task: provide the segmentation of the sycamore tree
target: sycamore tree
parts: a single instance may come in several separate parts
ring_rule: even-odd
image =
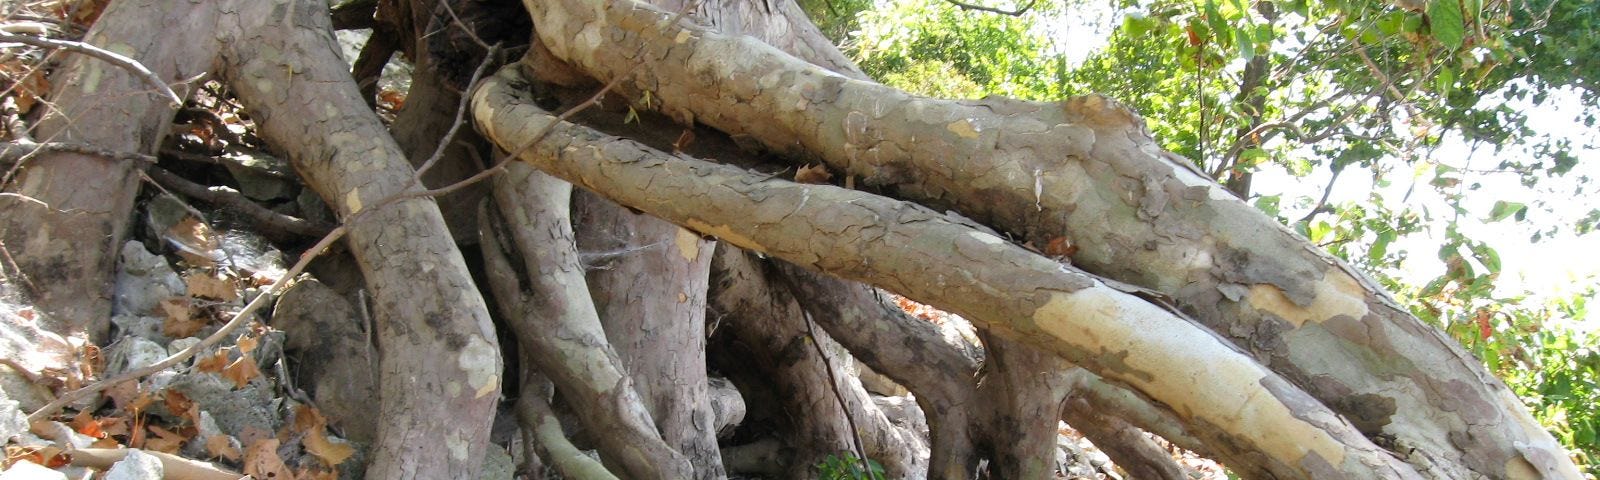
[[[227,88],[263,146],[284,157],[341,221],[306,257],[339,238],[366,280],[381,358],[369,478],[468,478],[477,470],[500,396],[511,393],[534,458],[569,478],[722,478],[736,473],[807,478],[842,458],[872,458],[889,477],[1042,478],[1052,475],[1058,420],[1077,426],[1136,478],[1182,478],[1181,469],[1141,430],[1219,461],[1246,478],[1582,478],[1573,459],[1483,363],[1346,259],[1384,259],[1382,239],[1408,229],[1405,213],[1317,207],[1293,228],[1248,202],[1255,166],[1312,154],[1333,169],[1376,165],[1381,152],[1419,153],[1447,132],[1514,143],[1528,136],[1475,98],[1502,87],[1533,94],[1574,85],[1593,97],[1585,8],[1574,2],[1160,2],[1136,5],[1105,51],[1078,67],[1039,55],[1010,17],[1033,6],[948,6],[942,14],[980,20],[932,36],[884,36],[904,47],[842,51],[828,35],[849,32],[862,3],[588,0],[347,2],[330,10],[324,2],[116,0],[92,24],[82,42],[133,60],[120,64],[94,54],[66,58],[51,77],[50,107],[10,129],[12,143],[36,153],[15,166],[1,197],[8,278],[20,278],[55,332],[102,341],[109,335],[109,278],[147,165],[133,160],[156,153],[182,102],[207,78]],[[912,392],[927,428],[907,427],[847,369],[850,357]],[[397,53],[415,67],[404,107],[389,125],[372,107],[377,70]],[[960,315],[975,328],[974,338],[951,338],[894,305],[883,290]],[[761,425],[725,439],[720,378],[732,380]],[[333,42],[334,28],[373,28],[352,73]],[[942,99],[875,82],[874,78],[949,97],[996,91],[1019,98]],[[1371,240],[1328,250],[1307,240],[1331,234]],[[1552,163],[1504,168],[1570,170],[1571,156],[1550,155]],[[4,40],[58,48],[47,36],[8,33]],[[1482,250],[1461,236],[1457,257]]]

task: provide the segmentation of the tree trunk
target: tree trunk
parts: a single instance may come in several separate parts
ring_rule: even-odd
[[[406,158],[374,113],[367,109],[345,63],[338,57],[325,4],[287,1],[248,2],[219,24],[225,44],[223,73],[256,122],[263,138],[287,155],[299,173],[347,223],[347,241],[373,294],[380,356],[380,387],[378,437],[367,479],[469,478],[478,471],[501,387],[499,348],[483,299],[478,292],[434,202],[430,198],[388,199],[418,189]]]
[[[1190,425],[1209,427],[1189,430],[1210,444],[1218,445],[1229,464],[1285,477],[1323,478],[1344,475],[1379,475],[1410,479],[1417,474],[1379,450],[1330,411],[1207,330],[1178,315],[1083,274],[921,207],[831,186],[794,184],[707,162],[665,155],[633,142],[602,136],[583,128],[557,124],[551,142],[537,144],[521,157],[550,173],[640,209],[736,245],[847,278],[877,284],[965,316],[984,328],[1052,352],[1111,380],[1123,382],[1171,408]],[[504,69],[475,93],[474,110],[480,131],[500,145],[526,145],[528,134],[556,120],[524,100],[509,86],[524,83],[513,69]],[[661,194],[677,200],[670,203],[651,202]],[[1215,378],[1203,386],[1193,379]]]
[[[541,39],[555,56],[603,81],[621,77],[624,92],[649,92],[661,111],[680,121],[703,123],[801,161],[820,160],[836,171],[936,209],[949,208],[1037,245],[1064,240],[1080,247],[1071,262],[1091,272],[1153,290],[1315,397],[1357,423],[1365,434],[1392,438],[1409,461],[1438,476],[1575,477],[1578,473],[1561,449],[1499,381],[1441,332],[1420,322],[1365,277],[1227,192],[1183,159],[1159,149],[1136,114],[1103,97],[1084,97],[1051,104],[997,99],[957,102],[919,98],[879,85],[851,81],[785,55],[748,38],[731,36],[688,24],[661,26],[672,15],[629,0],[597,9],[598,0],[527,2]]]
[[[494,179],[494,203],[507,228],[501,233],[485,211],[479,222],[490,283],[505,319],[515,332],[525,357],[534,363],[522,365],[526,369],[540,371],[549,377],[599,445],[602,457],[614,470],[633,478],[687,478],[694,472],[689,461],[664,440],[624,364],[607,339],[585,283],[570,220],[571,185],[522,165],[509,165],[507,173]],[[556,446],[545,440],[545,449]]]
[[[695,478],[719,478],[723,475],[708,394],[705,349],[705,297],[708,267],[715,244],[689,231],[659,219],[631,212],[602,198],[582,193],[575,195],[574,223],[580,249],[590,258],[587,280],[608,339],[615,347],[665,441],[695,466]]]
[[[45,329],[64,335],[84,335],[100,345],[106,342],[112,313],[147,314],[152,312],[112,312],[113,275],[120,248],[126,237],[143,166],[129,161],[65,152],[41,152],[18,167],[0,200],[0,243],[17,261],[22,281],[37,308],[44,312]],[[37,141],[83,143],[112,151],[154,154],[179,107],[139,77],[120,66],[87,55],[61,52],[64,63],[51,82],[54,86],[46,112],[31,132]],[[113,2],[87,34],[83,41],[136,59],[183,96],[198,86],[190,81],[209,69],[219,53],[217,43],[164,32],[209,32],[223,9],[215,2],[169,2],[150,0]]]

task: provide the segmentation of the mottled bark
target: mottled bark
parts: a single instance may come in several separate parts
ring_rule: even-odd
[[[798,299],[822,328],[843,345],[861,362],[886,375],[912,392],[925,415],[929,429],[929,478],[968,478],[978,467],[979,453],[973,437],[974,419],[978,412],[973,399],[978,363],[947,343],[932,324],[915,318],[881,301],[871,287],[808,271],[784,262],[776,262],[774,274],[786,276]],[[1050,423],[1045,419],[1038,419],[1040,423]]]
[[[385,200],[414,189],[410,164],[373,112],[367,109],[336,47],[325,4],[280,0],[243,3],[215,26],[224,39],[223,73],[255,121],[263,139],[287,155],[300,175],[348,224],[347,242],[372,292],[380,355],[377,439],[367,479],[471,478],[479,468],[501,383],[499,352],[487,311],[432,199],[414,198],[390,202]]]
[[[1053,475],[1056,459],[1059,413],[1070,384],[1065,372],[1071,365],[1051,354],[1013,340],[989,335],[984,338],[986,361],[979,375],[975,398],[983,407],[980,422],[983,441],[991,459],[990,474],[995,478],[1047,478]]]
[[[795,184],[700,160],[666,155],[638,144],[566,124],[556,124],[550,141],[536,145],[520,157],[548,172],[630,206],[744,248],[849,279],[872,283],[967,317],[979,326],[1053,353],[1168,406],[1189,425],[1206,426],[1189,430],[1217,447],[1229,464],[1286,478],[1330,478],[1354,475],[1414,478],[1416,473],[1367,441],[1355,429],[1300,390],[1199,325],[1117,287],[964,224],[961,220],[912,204],[831,186]],[[510,67],[474,93],[474,112],[479,130],[499,145],[526,145],[529,133],[556,121],[516,92],[525,81]]]
[[[1062,404],[1061,418],[1089,439],[1119,467],[1128,473],[1129,478],[1159,480],[1185,480],[1189,478],[1167,451],[1158,445],[1142,431],[1124,419],[1098,410],[1086,400],[1069,396]]]
[[[125,238],[139,185],[140,163],[69,152],[43,152],[22,164],[0,198],[0,241],[15,259],[34,305],[44,313],[44,328],[63,335],[84,335],[103,345],[109,332],[115,262]],[[63,64],[51,78],[53,87],[45,112],[31,132],[36,141],[90,144],[111,151],[154,154],[178,107],[143,80],[119,66],[82,54],[60,53]],[[218,44],[201,32],[211,31],[226,2],[133,0],[112,3],[82,41],[138,60],[182,95],[197,86],[186,82],[207,71],[218,56]],[[168,32],[191,32],[195,35],[172,35]]]
[[[661,26],[671,15],[632,1],[565,0],[528,3],[541,38],[555,56],[603,81],[622,76],[624,92],[649,92],[659,110],[681,121],[703,123],[801,161],[822,161],[841,174],[937,209],[948,208],[1041,246],[1063,237],[1079,247],[1071,262],[1087,271],[1154,290],[1360,426],[1364,434],[1396,439],[1392,449],[1435,476],[1577,477],[1576,468],[1509,390],[1447,336],[1418,320],[1365,277],[1242,201],[1152,140],[1139,117],[1113,101],[1091,95],[1048,104],[999,99],[960,102],[919,98],[884,86],[848,79],[788,56],[754,40],[686,24]]]
[[[522,165],[507,165],[507,172],[495,178],[492,198],[506,228],[501,232],[485,212],[480,222],[489,281],[506,321],[513,329],[523,350],[536,368],[547,376],[556,386],[599,447],[602,457],[612,470],[630,478],[683,479],[694,473],[688,460],[664,441],[621,359],[609,344],[585,283],[570,221],[571,185]],[[544,418],[538,424],[551,428]]]
[[[580,249],[594,259],[588,266],[588,284],[607,337],[620,356],[664,440],[695,466],[695,478],[716,478],[724,476],[708,394],[705,348],[705,297],[708,267],[715,245],[697,234],[656,218],[630,212],[603,198],[582,192],[574,195],[573,222]]]
[[[1041,358],[1034,348],[997,338],[1000,353],[983,366],[985,383],[980,387],[978,365],[955,346],[946,342],[931,323],[914,318],[885,303],[870,287],[807,271],[784,262],[773,262],[773,267],[793,283],[798,299],[825,330],[867,365],[885,372],[912,391],[928,418],[930,452],[930,478],[967,478],[976,470],[979,458],[990,457],[991,472],[1004,478],[1014,478],[1030,464],[1054,459],[1055,413],[1039,411],[1039,406],[1059,404],[1068,392],[1089,389],[1121,391],[1080,368],[1057,364],[1052,358]],[[1128,437],[1116,430],[1089,425],[1078,429],[1111,455],[1117,465],[1150,463],[1156,461],[1141,455],[1149,439]],[[1097,405],[1078,399],[1087,411],[1115,411],[1159,409],[1133,395],[1093,397]],[[1125,421],[1111,415],[1099,416],[1076,415],[1064,418],[1070,424],[1093,421],[1102,424]],[[1048,439],[1034,443],[1016,440],[1030,434]],[[1047,444],[1050,452],[1010,450],[1040,447]],[[1007,400],[1013,394],[1037,400]],[[1165,461],[1172,468],[1177,468],[1169,458]]]
[[[747,359],[774,390],[789,430],[777,436],[788,446],[785,478],[811,478],[817,474],[811,469],[829,455],[856,452],[853,435],[859,435],[867,456],[883,464],[891,478],[920,478],[927,475],[924,446],[915,438],[892,425],[858,381],[840,368],[848,357],[823,358],[818,350],[838,351],[830,337],[818,329],[815,338],[808,334],[806,315],[783,282],[771,282],[763,266],[748,253],[735,248],[720,249],[713,261],[715,283],[710,294],[714,310],[722,319],[720,329],[748,348]]]

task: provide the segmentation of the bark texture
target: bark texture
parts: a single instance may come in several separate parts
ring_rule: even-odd
[[[623,76],[625,91],[650,93],[663,113],[684,122],[700,122],[801,161],[820,161],[862,182],[939,209],[949,208],[1039,245],[1063,238],[1080,247],[1072,263],[1100,275],[1154,290],[1358,425],[1364,434],[1395,439],[1391,448],[1433,476],[1445,477],[1576,478],[1579,472],[1550,435],[1538,426],[1507,388],[1441,332],[1418,321],[1368,279],[1230,194],[1183,159],[1158,148],[1137,116],[1115,102],[1092,95],[1049,104],[998,99],[961,102],[920,98],[883,86],[845,78],[786,55],[754,40],[686,24],[662,26],[671,15],[632,1],[564,0],[528,3],[541,39],[555,56],[603,81]]]
[[[129,224],[142,166],[129,161],[68,152],[43,152],[22,164],[0,198],[0,242],[16,260],[36,307],[45,312],[45,328],[63,335],[81,334],[102,345],[109,333],[115,264]],[[57,53],[65,62],[51,82],[54,86],[45,113],[31,133],[40,142],[70,142],[94,145],[110,151],[154,154],[178,107],[151,86],[121,67],[86,55]],[[182,96],[197,86],[186,82],[207,71],[219,54],[216,41],[197,41],[167,32],[207,32],[216,22],[227,2],[137,0],[113,2],[86,35],[84,42],[127,56],[145,65]]]
[[[386,200],[417,188],[408,162],[375,114],[368,109],[337,50],[324,3],[285,1],[244,2],[216,25],[224,44],[223,73],[256,122],[263,138],[285,153],[306,182],[348,223],[348,244],[372,292],[380,355],[380,391],[377,438],[367,479],[469,478],[479,469],[501,383],[499,350],[486,308],[433,200],[425,198]]]
[[[874,403],[859,381],[840,367],[850,357],[840,356],[824,359],[821,352],[839,352],[832,339],[818,329],[814,337],[807,332],[807,317],[788,287],[781,281],[771,282],[762,265],[746,251],[724,247],[712,261],[716,283],[712,290],[715,312],[723,317],[721,329],[747,350],[743,353],[755,366],[753,372],[773,388],[789,431],[779,436],[789,448],[791,457],[782,463],[790,466],[785,478],[811,478],[817,474],[810,469],[828,456],[855,451],[854,436],[859,436],[867,456],[881,463],[891,478],[921,478],[927,476],[926,446],[918,439],[894,426]]]
[[[708,267],[715,244],[694,233],[659,219],[631,212],[603,198],[581,192],[575,195],[574,221],[579,247],[592,258],[586,278],[608,340],[614,345],[664,440],[694,465],[696,478],[724,477],[710,407],[706,369],[704,316]]]
[[[1209,427],[1190,430],[1209,444],[1218,445],[1228,464],[1289,478],[1331,478],[1351,475],[1414,478],[1417,474],[1370,443],[1352,427],[1315,400],[1199,325],[1081,272],[1035,254],[951,217],[911,204],[830,186],[795,184],[704,161],[666,155],[630,141],[603,136],[579,127],[557,124],[551,141],[536,145],[521,157],[547,172],[606,195],[612,199],[738,246],[850,279],[876,284],[962,315],[995,333],[1035,345],[1164,403],[1188,424]],[[504,69],[474,94],[474,112],[479,130],[500,145],[526,145],[529,133],[556,121],[517,93],[524,80],[512,69]]]
[[[508,165],[508,172],[494,179],[493,198],[498,211],[507,229],[498,233],[486,213],[480,221],[490,284],[505,316],[532,365],[549,377],[599,445],[602,457],[613,470],[631,478],[683,479],[694,475],[689,461],[664,440],[624,364],[607,339],[583,276],[570,219],[571,185],[523,165]],[[537,423],[550,429],[547,418]]]

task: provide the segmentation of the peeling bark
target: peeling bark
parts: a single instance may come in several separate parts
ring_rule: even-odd
[[[614,346],[664,440],[695,466],[695,478],[710,479],[724,476],[709,401],[705,354],[705,297],[708,267],[715,244],[666,221],[633,213],[601,197],[581,192],[574,195],[573,223],[580,250],[598,259],[586,266],[588,284],[608,340]]]
[[[1576,467],[1506,388],[1454,342],[1412,316],[1367,278],[1236,198],[1183,159],[1158,148],[1138,116],[1112,101],[1092,95],[1049,104],[999,99],[961,102],[918,98],[884,86],[848,79],[785,55],[757,41],[686,24],[661,26],[671,15],[631,1],[565,0],[527,3],[544,44],[557,57],[603,81],[624,76],[624,91],[649,92],[661,111],[680,121],[703,123],[801,161],[823,161],[836,171],[937,209],[950,208],[1039,245],[1064,237],[1081,248],[1071,261],[1085,270],[1161,292],[1201,321],[1362,427],[1363,434],[1395,437],[1394,451],[1408,453],[1409,461],[1442,478],[1481,475],[1512,478],[1577,477]]]
[[[43,152],[20,167],[0,198],[0,241],[11,252],[27,281],[18,283],[38,288],[30,293],[35,306],[44,312],[45,329],[64,335],[85,335],[99,345],[106,342],[112,313],[113,274],[120,246],[124,243],[139,184],[139,163],[68,152]],[[51,82],[54,86],[46,112],[31,132],[37,141],[91,144],[110,151],[154,153],[167,131],[178,107],[134,74],[100,59],[71,53]],[[165,32],[208,32],[230,3],[138,0],[113,2],[87,34],[83,41],[137,60],[183,95],[193,90],[194,84],[182,83],[207,71],[218,56],[218,43]]]
[[[282,1],[245,2],[216,26],[223,35],[223,74],[255,120],[263,138],[288,155],[295,169],[348,223],[347,242],[373,294],[380,353],[380,391],[377,440],[367,478],[471,478],[480,467],[500,387],[500,355],[486,306],[473,284],[461,254],[452,243],[438,209],[431,199],[415,198],[384,204],[386,199],[411,189],[412,168],[376,116],[368,109],[337,50],[325,4]]]
[[[1039,347],[1170,406],[1207,444],[1216,445],[1226,463],[1260,469],[1283,478],[1332,478],[1352,475],[1415,479],[1418,474],[1363,438],[1358,431],[1305,393],[1194,322],[1075,269],[1040,256],[943,215],[912,204],[830,186],[794,184],[703,161],[666,155],[638,144],[565,124],[556,124],[552,141],[536,145],[521,157],[549,173],[604,194],[614,200],[742,247],[849,279],[873,283],[964,316],[995,333]],[[519,96],[514,86],[524,83],[514,69],[504,69],[474,94],[474,111],[479,129],[499,145],[526,145],[529,134],[556,120]]]
[[[528,357],[556,386],[596,442],[607,465],[625,477],[645,479],[689,479],[694,470],[687,459],[664,441],[621,359],[608,342],[583,278],[570,221],[571,185],[522,165],[508,165],[506,173],[494,178],[493,199],[507,227],[504,232],[496,232],[489,218],[481,218],[484,254],[490,277],[489,283],[502,310]]]

